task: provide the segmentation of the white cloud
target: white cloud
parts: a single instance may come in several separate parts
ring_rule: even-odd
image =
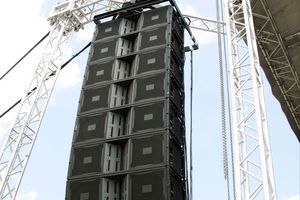
[[[78,86],[81,82],[82,77],[80,67],[78,63],[74,62],[71,62],[68,67],[64,68],[60,73],[60,75],[57,82],[57,86],[59,90],[61,90]]]
[[[282,199],[284,200],[300,200],[300,194],[297,195],[285,198]]]
[[[38,199],[38,195],[37,192],[33,191],[28,192],[23,194],[17,195],[16,200],[36,200]]]
[[[92,39],[95,27],[94,23],[90,23],[85,26],[83,30],[78,30],[80,31],[74,34],[76,35],[73,35],[77,38],[75,38],[77,42],[88,42],[92,40],[90,39]]]
[[[25,52],[27,50],[45,34],[49,28],[46,20],[46,16],[42,14],[43,10],[42,7],[44,0],[29,0],[27,1],[22,1],[12,2],[4,1],[2,7],[13,8],[13,14],[11,13],[11,9],[3,9],[0,14],[1,19],[1,26],[5,28],[1,32],[1,38],[0,36],[1,46],[0,51],[1,55],[7,55],[1,58],[1,68],[8,68],[8,65],[12,65],[17,59],[21,57]]]

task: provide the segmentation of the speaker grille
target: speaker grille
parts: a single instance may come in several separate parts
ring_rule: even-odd
[[[139,56],[138,70],[137,72],[138,74],[152,71],[165,69],[166,65],[167,65],[166,58],[166,49],[164,48],[159,49],[149,50],[150,51],[140,53]]]
[[[165,73],[160,73],[162,74],[157,74],[146,77],[138,78],[136,80],[136,92],[135,101],[137,102],[143,100],[160,97],[164,97],[166,88],[165,87],[166,84],[165,79]]]
[[[110,62],[98,63],[94,64],[89,66],[88,69],[88,79],[87,77],[86,85],[92,85],[90,84],[100,83],[104,81],[107,81],[112,80],[112,73],[114,62],[115,61],[108,61]]]
[[[130,176],[131,180],[131,199],[134,200],[151,200],[155,199],[156,200],[164,200],[165,198],[164,188],[165,186],[164,179],[165,179],[163,171],[156,171],[154,172],[150,172],[135,174]]]
[[[165,123],[164,114],[165,107],[164,102],[158,102],[160,103],[155,103],[147,105],[133,107],[135,108],[133,109],[134,117],[133,132],[144,131],[146,130],[151,131],[151,130],[156,129],[164,128]]]
[[[83,93],[84,98],[81,110],[82,112],[91,110],[96,109],[108,107],[108,101],[110,86],[106,86],[101,88],[84,90]]]
[[[168,7],[164,7],[156,9],[146,12],[143,13],[143,28],[152,26],[161,24],[166,23],[168,22],[170,17],[168,12],[170,12]]]
[[[132,156],[131,167],[133,168],[139,166],[149,165],[162,164],[164,161],[165,156],[164,153],[164,149],[166,145],[166,142],[164,137],[161,133],[160,135],[151,136],[147,136],[142,138],[138,138],[132,139]]]
[[[142,31],[141,36],[141,49],[149,48],[155,46],[161,45],[165,45],[167,42],[167,32],[168,30],[166,26],[165,27],[161,27],[148,30]]]
[[[86,117],[79,118],[78,124],[79,128],[77,135],[77,142],[80,142],[92,139],[103,138],[104,138],[105,127],[106,121],[106,114],[101,114],[96,116]]]
[[[72,175],[80,175],[85,173],[100,172],[101,170],[101,165],[102,149],[102,145],[96,145],[98,146],[87,147],[83,147],[74,149],[74,159],[73,166]]]

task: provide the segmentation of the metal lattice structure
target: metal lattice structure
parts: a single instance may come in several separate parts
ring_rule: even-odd
[[[288,119],[290,122],[291,126],[300,140],[299,134],[300,130],[300,86],[299,71],[297,74],[297,59],[295,55],[293,59],[291,55],[296,54],[296,48],[300,44],[294,39],[300,36],[300,32],[295,31],[300,29],[295,27],[292,34],[287,37],[282,37],[286,34],[279,30],[278,26],[275,21],[273,14],[271,13],[271,9],[266,0],[257,0],[252,3],[253,11],[253,15],[256,27],[257,42],[263,58],[265,60],[264,67],[269,69],[280,93],[280,101],[284,102],[283,109],[289,115]],[[292,26],[293,26],[293,23],[288,23]],[[282,22],[278,22],[281,26]],[[285,2],[288,4],[291,2]],[[291,6],[297,6],[293,4]],[[284,16],[283,19],[287,19]]]
[[[271,152],[268,133],[261,73],[257,46],[250,1],[248,0],[238,1],[232,0],[225,1],[228,49],[229,57],[230,79],[231,96],[233,139],[234,168],[235,178],[234,182],[235,186],[235,195],[237,200],[242,199],[259,199],[272,200],[276,199],[276,194],[273,174]]]
[[[61,22],[62,28],[54,27],[51,33],[50,38],[45,51],[32,79],[29,89],[22,101],[20,111],[5,143],[4,149],[2,150],[0,167],[1,177],[1,199],[14,199],[25,168],[41,122],[54,85],[59,73],[63,58],[70,40],[71,34],[70,32],[66,32],[65,30],[69,24],[69,20]],[[36,92],[31,92],[32,88],[36,88]]]
[[[39,128],[56,81],[73,31],[79,30],[85,24],[91,21],[95,12],[116,8],[120,8],[120,2],[108,1],[77,1],[67,1],[55,7],[52,15],[49,19],[53,27],[50,34],[50,38],[46,46],[45,52],[43,54],[40,62],[37,67],[31,83],[22,100],[19,112],[8,136],[1,152],[0,163],[0,175],[1,181],[0,190],[0,199],[6,200],[15,199],[23,174],[32,150]]]
[[[200,17],[193,16],[189,15],[183,15],[187,18],[188,18],[190,28],[197,29],[197,30],[206,31],[214,33],[218,33],[221,32],[221,34],[227,34],[222,31],[225,26],[225,23],[221,21],[217,21],[217,20]],[[220,26],[220,31],[218,30],[218,26]]]

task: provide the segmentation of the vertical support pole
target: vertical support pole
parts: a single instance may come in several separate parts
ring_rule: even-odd
[[[251,7],[249,0],[225,0],[225,14],[227,29],[228,50],[229,54],[230,80],[232,120],[233,133],[234,163],[235,181],[234,179],[236,199],[241,200],[256,199],[275,200],[276,196],[272,165],[271,150],[269,142],[262,81],[259,59]]]

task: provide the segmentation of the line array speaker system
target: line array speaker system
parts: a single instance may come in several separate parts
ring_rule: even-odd
[[[184,95],[183,70],[185,57],[183,49],[183,26],[178,18],[175,10],[170,6],[163,7],[136,12],[123,13],[120,17],[103,23],[97,24],[89,56],[79,102],[70,159],[66,193],[66,200],[183,200],[187,198],[186,187],[185,138]]]

